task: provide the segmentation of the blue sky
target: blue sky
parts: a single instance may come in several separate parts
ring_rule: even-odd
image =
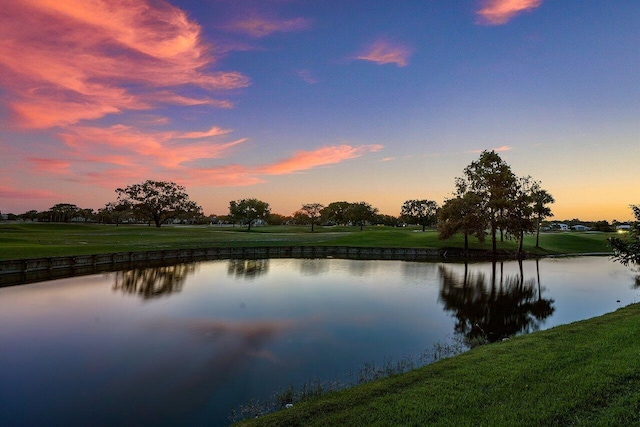
[[[397,215],[404,200],[423,197],[442,203],[453,191],[455,177],[485,149],[497,149],[518,176],[530,175],[554,195],[556,218],[631,219],[629,204],[638,203],[640,108],[640,1],[576,0],[370,1],[245,0],[135,1],[131,0],[59,1],[32,0],[7,4],[0,20],[0,73],[0,121],[0,211],[20,213],[30,209],[43,210],[62,201],[96,209],[115,199],[115,188],[152,179],[171,180],[185,186],[191,197],[209,213],[226,214],[230,200],[253,196],[270,203],[274,212],[291,214],[306,202],[367,201],[384,213]]]

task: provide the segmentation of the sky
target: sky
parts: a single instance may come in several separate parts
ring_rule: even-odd
[[[518,176],[531,176],[555,197],[555,219],[624,220],[633,218],[629,205],[640,203],[640,0],[627,0],[195,0],[22,0],[2,3],[0,27],[0,212],[19,214],[33,209],[41,211],[63,202],[97,210],[117,197],[114,189],[150,180],[175,181],[209,214],[228,214],[229,201],[254,197],[269,203],[274,213],[290,215],[306,203],[368,202],[382,213],[397,216],[405,199],[431,199],[441,204],[453,194],[455,178],[485,150],[496,150]]]

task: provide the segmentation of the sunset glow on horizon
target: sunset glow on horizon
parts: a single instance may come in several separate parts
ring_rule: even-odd
[[[406,199],[432,199],[440,204],[454,192],[454,180],[484,150],[496,150],[518,176],[530,175],[554,196],[556,203],[551,207],[556,219],[631,220],[630,204],[640,204],[640,50],[640,1],[481,0],[465,2],[408,1],[396,3],[382,1],[234,0],[24,0],[3,4],[0,19],[0,150],[0,212],[20,214],[29,210],[45,210],[60,202],[98,210],[116,199],[115,189],[150,179],[178,182],[207,214],[227,214],[229,201],[253,196],[270,204],[274,213],[289,215],[308,202],[365,201],[386,214],[397,215]]]

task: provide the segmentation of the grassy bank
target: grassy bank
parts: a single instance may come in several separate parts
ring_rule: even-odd
[[[411,372],[316,398],[264,417],[243,422],[241,426],[325,426],[334,425],[367,426],[371,425],[494,426],[640,425],[640,305],[636,304],[603,316],[515,338],[508,341],[481,347]]]
[[[311,233],[309,227],[293,226],[278,226],[258,227],[249,232],[239,227],[191,226],[164,226],[160,228],[135,225],[55,224],[42,223],[0,223],[0,259],[13,259],[93,254],[149,250],[238,246],[315,245],[377,247],[461,248],[463,244],[462,235],[443,241],[438,240],[435,230],[423,232],[415,228],[367,227],[361,232],[358,227],[317,227],[315,232]],[[540,239],[541,249],[535,247],[535,236],[526,236],[524,248],[527,252],[539,255],[573,253],[607,252],[606,239],[611,234],[601,233],[558,232],[541,234]],[[516,241],[499,242],[498,248],[502,250],[517,250]],[[490,249],[490,242],[480,243],[470,238],[471,249]]]

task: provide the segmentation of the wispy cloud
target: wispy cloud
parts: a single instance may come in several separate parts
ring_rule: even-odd
[[[520,13],[534,9],[540,6],[543,0],[484,0],[482,7],[476,12],[479,16],[478,21],[479,23],[489,25],[499,25],[504,24]]]
[[[273,163],[251,167],[240,165],[230,165],[218,167],[191,169],[184,178],[194,185],[229,186],[245,186],[265,182],[267,177],[271,175],[285,175],[312,169],[318,167],[332,165],[356,158],[370,152],[375,152],[382,149],[383,145],[370,145],[352,146],[345,144],[341,145],[327,146],[314,150],[308,151],[298,151],[289,158]]]
[[[246,34],[252,37],[259,38],[267,36],[277,32],[288,32],[301,31],[310,28],[310,23],[307,19],[300,17],[289,19],[281,19],[262,16],[257,11],[252,11],[248,16],[233,21],[221,27],[221,29],[231,32]]]
[[[311,151],[299,151],[291,157],[276,163],[262,167],[261,171],[269,175],[274,175],[287,174],[298,171],[310,169],[315,167],[339,163],[345,160],[359,157],[368,152],[373,152],[381,150],[384,146],[375,144],[373,145],[363,145],[355,147],[348,145],[327,146]]]
[[[356,59],[374,62],[380,65],[394,63],[399,67],[404,67],[408,65],[408,60],[412,53],[412,49],[408,48],[407,46],[383,40],[378,40],[365,48],[362,53],[357,55]]]
[[[125,125],[115,125],[103,128],[98,127],[73,125],[58,134],[64,144],[63,148],[56,151],[56,157],[32,156],[27,159],[39,173],[54,174],[72,182],[86,182],[105,187],[112,187],[116,183],[147,179],[168,179],[191,185],[206,186],[243,186],[265,182],[268,176],[289,174],[336,164],[381,150],[383,145],[368,145],[352,146],[347,144],[326,146],[313,150],[296,152],[288,158],[272,163],[249,166],[238,164],[209,165],[225,161],[231,157],[237,147],[246,142],[246,138],[225,140],[233,130],[213,127],[205,131],[179,132],[175,131],[153,132]]]
[[[71,163],[66,160],[48,158],[36,157],[28,157],[28,162],[32,164],[39,173],[45,173],[50,174],[61,175],[68,174]]]
[[[305,70],[298,70],[296,73],[299,78],[305,82],[311,84],[317,84],[319,81],[314,75],[311,70],[307,69],[303,69]]]
[[[184,12],[163,1],[96,0],[89,2],[82,0],[69,0],[57,2],[44,0],[4,3],[0,21],[0,69],[3,74],[3,85],[8,94],[6,102],[24,127],[44,128],[69,125],[84,119],[90,120],[129,110],[143,110],[153,108],[159,104],[230,106],[230,102],[211,98],[194,98],[179,92],[181,87],[194,85],[209,91],[233,89],[249,85],[248,78],[237,72],[213,72],[208,69],[215,62],[201,36],[201,27],[189,19]]]
[[[214,127],[205,132],[145,132],[139,129],[123,125],[116,125],[104,128],[83,126],[74,126],[59,135],[70,150],[70,155],[83,161],[89,161],[119,165],[134,165],[142,162],[170,169],[174,169],[186,163],[204,159],[224,158],[231,148],[246,141],[242,139],[226,142],[214,142],[209,138],[228,134],[231,130],[225,130]],[[194,139],[207,139],[203,141],[181,142],[178,140],[192,140]]]
[[[497,147],[490,149],[496,152],[504,152],[509,151],[513,149],[513,147],[506,145],[502,145],[504,146]],[[481,153],[485,150],[483,149],[477,149],[479,150],[474,150],[468,151],[471,153]]]

